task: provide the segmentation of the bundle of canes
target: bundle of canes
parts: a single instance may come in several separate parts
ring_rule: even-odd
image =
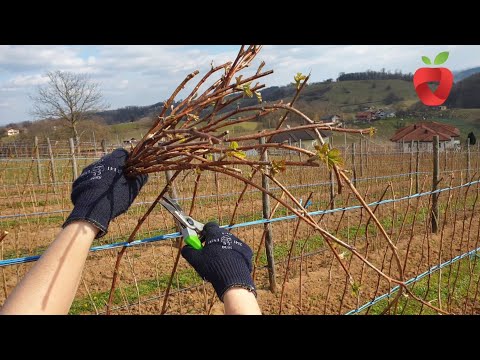
[[[240,181],[245,185],[237,201],[232,216],[232,222],[239,205],[248,187],[254,187],[276,200],[321,234],[333,254],[342,267],[351,284],[355,287],[355,281],[339,255],[337,246],[343,247],[388,281],[399,285],[414,298],[439,312],[444,312],[415,296],[405,285],[402,265],[396,248],[383,227],[354,186],[342,168],[342,161],[339,150],[330,148],[321,135],[322,130],[372,135],[375,129],[348,129],[337,123],[316,123],[293,106],[302,90],[306,86],[309,76],[299,73],[295,76],[296,92],[290,103],[267,103],[263,101],[259,90],[265,87],[259,80],[273,73],[273,70],[263,71],[265,63],[261,62],[254,74],[245,77],[240,73],[249,66],[263,46],[251,45],[241,47],[234,61],[213,67],[201,78],[187,97],[176,104],[175,98],[186,85],[198,75],[199,70],[189,74],[175,90],[166,102],[151,128],[131,152],[126,164],[126,176],[169,171],[173,174],[154,202],[138,222],[127,242],[133,241],[138,230],[178,175],[183,172],[193,172],[197,173],[190,212],[192,212],[199,181],[203,172],[207,171],[224,174]],[[354,247],[331,234],[319,225],[298,201],[275,176],[289,166],[327,167],[335,172],[339,193],[346,183],[379,229],[394,255],[398,276],[394,278],[381,271]],[[278,111],[284,112],[275,129],[231,138],[225,127],[255,120]],[[299,130],[314,130],[319,144],[313,151],[284,143],[271,142],[274,135],[294,132]],[[282,149],[304,155],[298,161],[280,160],[265,161],[247,158],[245,151],[254,149],[262,155],[267,148]],[[266,176],[281,189],[291,203],[253,181],[257,173]],[[123,247],[118,253],[106,313],[110,313],[115,288],[119,273],[119,265],[127,247]],[[180,257],[179,249],[163,302],[162,313],[166,312],[170,288]],[[258,105],[240,107],[235,104],[244,97],[257,97]],[[305,125],[287,126],[286,121],[291,113],[302,119]],[[403,292],[399,292],[390,305],[394,304]],[[248,175],[243,174],[242,167],[249,168]],[[201,86],[205,87],[211,83],[203,92],[199,93]],[[258,143],[259,138],[266,138],[264,142]]]

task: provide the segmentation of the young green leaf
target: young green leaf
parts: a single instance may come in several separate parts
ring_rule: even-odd
[[[306,77],[304,74],[303,76],[301,72],[298,72],[294,77],[294,78],[296,85],[297,91],[300,87],[301,83],[301,81],[306,79]]]
[[[428,57],[424,56],[422,56],[422,60],[425,64],[430,65],[431,65],[431,61]]]
[[[260,104],[262,101],[262,97],[260,92],[256,91],[255,90],[255,94]]]
[[[332,168],[334,165],[341,166],[343,165],[343,159],[341,158],[341,154],[339,150],[337,149],[333,149],[329,150],[328,145],[329,144],[325,144],[322,146],[316,145],[315,148],[317,151],[317,156],[320,161],[324,162],[327,164],[328,168]]]
[[[273,160],[272,163],[271,168],[271,172],[273,176],[274,176],[280,172],[284,172],[286,169],[285,160],[281,160],[279,161]]]
[[[439,65],[445,63],[447,60],[449,56],[449,52],[447,51],[446,51],[438,54],[435,59],[434,62],[435,65]]]
[[[238,144],[236,141],[232,141],[229,146],[231,148],[229,149],[235,150],[237,149],[239,145]]]
[[[327,154],[329,149],[328,148],[328,144],[325,144],[321,146],[320,145],[316,145],[314,146],[317,151],[325,155]]]
[[[331,149],[328,153],[328,167],[331,168],[335,165],[340,166],[344,165],[343,164],[343,160],[341,156],[341,153],[339,149]]]
[[[226,152],[226,154],[227,156],[234,157],[242,160],[246,158],[246,153],[242,151],[238,150],[230,150]]]
[[[234,151],[232,155],[233,156],[237,158],[242,159],[242,160],[246,158],[246,153],[242,151]]]
[[[245,95],[249,97],[253,97],[253,93],[251,89],[250,88],[251,82],[244,84],[243,85],[243,90]]]

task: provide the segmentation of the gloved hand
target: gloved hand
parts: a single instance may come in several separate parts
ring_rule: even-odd
[[[255,286],[251,277],[253,252],[248,245],[226,230],[220,228],[218,224],[214,222],[210,222],[205,225],[201,235],[201,239],[205,246],[201,250],[197,250],[186,244],[182,249],[182,255],[194,268],[201,277],[210,282],[211,282],[218,296],[223,303],[223,294],[230,288],[235,287],[239,287],[247,289],[256,295]]]
[[[127,210],[133,202],[142,187],[148,180],[148,175],[142,175],[132,179],[126,178],[123,172],[123,167],[128,157],[128,153],[125,149],[119,148],[86,167],[78,178],[74,182],[72,188],[71,198],[74,208],[62,227],[64,227],[70,223],[77,220],[81,220],[90,222],[100,230],[96,237],[97,238],[103,237],[107,232],[110,221]]]

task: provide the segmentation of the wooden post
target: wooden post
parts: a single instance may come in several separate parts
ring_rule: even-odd
[[[265,241],[266,254],[268,266],[268,270],[270,287],[271,292],[275,293],[276,289],[276,282],[275,265],[273,247],[273,238],[272,231],[270,223],[265,223],[264,226],[266,234]],[[263,217],[264,219],[268,219],[270,215],[270,198],[266,193],[262,193]],[[269,180],[266,175],[262,174],[262,187],[269,191]],[[261,161],[268,161],[268,152],[266,148],[261,157]],[[260,139],[260,144],[265,144],[266,142],[265,136]]]
[[[363,142],[361,138],[360,141],[360,176],[363,177]]]
[[[433,170],[432,191],[437,190],[439,179],[439,136],[435,135],[433,139]],[[432,224],[432,232],[437,234],[438,228],[439,216],[438,201],[439,194],[435,192],[432,196],[432,216],[431,220]]]
[[[77,168],[77,164],[75,154],[75,150],[74,139],[72,138],[69,139],[71,158],[72,156],[72,165],[73,177],[73,181],[78,177]]]
[[[103,155],[107,154],[108,150],[107,152],[107,144],[105,139],[104,138],[101,142],[102,152],[103,150]]]
[[[467,138],[467,182],[470,181],[470,170],[471,166],[470,147],[470,138]]]
[[[34,146],[35,154],[37,165],[37,170],[38,182],[41,186],[42,182],[42,177],[41,164],[39,150],[38,138],[36,135],[34,138]]]
[[[409,172],[412,173],[413,171],[413,154],[414,140],[412,140],[410,146],[410,163]]]
[[[53,190],[56,195],[56,185],[57,181],[56,174],[56,168],[55,166],[53,152],[50,140],[47,136],[48,154],[49,152],[49,154],[51,166],[51,170],[53,186]]]
[[[94,155],[96,158],[97,154],[97,146],[96,139],[94,131],[92,131],[93,138],[94,154],[96,155]]]
[[[419,191],[419,141],[417,141],[416,144],[416,155],[415,178],[415,185],[416,193],[420,192]]]
[[[444,171],[447,171],[448,157],[448,152],[446,148],[444,150],[445,155],[444,159],[445,157],[444,167]]]
[[[480,149],[480,142],[478,142],[477,145],[477,150],[475,155],[476,161],[475,169],[478,169],[479,165],[479,161]]]
[[[335,208],[334,201],[335,194],[334,181],[334,172],[332,168],[330,171],[330,199],[331,209],[333,209]],[[330,149],[333,149],[334,144],[333,143],[333,136],[329,137]]]
[[[81,150],[80,137],[77,136],[75,139],[75,143],[78,156],[81,157]]]
[[[369,154],[370,146],[368,138],[366,139],[365,140],[365,152],[364,150],[365,156],[366,172],[369,173],[368,168],[369,170]]]
[[[18,158],[18,154],[16,142],[14,140],[13,146],[14,144],[15,157]]]
[[[357,178],[356,173],[356,163],[355,156],[356,158],[355,150],[356,144],[354,143],[352,143],[352,163],[353,179],[353,183],[356,188],[357,184],[356,179]]]
[[[410,152],[409,169],[409,179],[412,183],[413,177],[413,156],[414,140],[411,140],[410,145]]]

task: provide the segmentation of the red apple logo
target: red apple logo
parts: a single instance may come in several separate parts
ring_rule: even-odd
[[[453,83],[453,73],[448,69],[443,67],[435,68],[425,68],[419,68],[415,73],[413,78],[414,86],[418,96],[422,103],[428,106],[438,106],[444,103],[450,93]],[[441,52],[436,57],[434,61],[434,65],[440,65],[446,62],[450,52]],[[433,93],[428,85],[429,82],[439,82],[439,85]],[[430,60],[427,56],[422,56],[422,60],[426,65],[432,65]]]

